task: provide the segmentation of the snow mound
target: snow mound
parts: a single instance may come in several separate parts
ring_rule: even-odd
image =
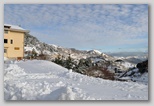
[[[6,80],[15,79],[19,76],[25,75],[27,74],[23,71],[25,70],[21,68],[16,65],[12,64],[11,64],[8,66],[9,67],[4,70],[4,74],[5,78],[4,76],[4,82]]]
[[[69,70],[49,61],[39,60],[30,60],[28,61],[12,62],[6,63],[3,65],[7,65],[4,69],[4,99],[7,100],[148,100],[148,85],[140,83],[134,82],[126,82],[114,81],[106,80],[98,78],[91,77],[77,73],[73,72],[73,70]],[[147,77],[146,75],[143,76]]]
[[[60,88],[55,90],[49,94],[43,97],[44,100],[75,100],[76,98],[76,94],[72,91],[71,87],[62,87]]]

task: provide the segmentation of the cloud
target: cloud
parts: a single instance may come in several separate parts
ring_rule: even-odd
[[[132,45],[132,44],[136,45],[141,44],[143,45],[148,43],[148,5],[139,5],[141,4],[133,5],[110,5],[96,4],[98,5],[90,4],[50,4],[41,5],[31,4],[16,5],[14,4],[5,4],[4,9],[4,22],[14,24],[20,25],[27,28],[31,30],[31,33],[33,33],[41,40],[48,43],[53,43],[61,45],[68,47],[85,48],[100,47],[106,46]],[[46,35],[46,37],[42,36]]]

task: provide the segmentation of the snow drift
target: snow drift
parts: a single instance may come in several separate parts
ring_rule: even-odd
[[[37,60],[29,60],[27,61],[22,61],[18,62],[14,61],[10,62],[5,62],[4,71],[4,99],[7,100],[148,100],[148,85],[146,85],[142,83],[132,82],[125,82],[115,81],[105,80],[98,78],[90,77],[76,73],[71,71],[73,70],[69,70],[49,61]]]

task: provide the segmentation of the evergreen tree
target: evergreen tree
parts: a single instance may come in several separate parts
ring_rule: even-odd
[[[66,61],[66,68],[68,69],[72,69],[73,67],[73,60],[70,55],[70,53]]]
[[[34,50],[36,49],[32,49],[32,58],[36,58],[37,54],[38,53]]]
[[[57,57],[57,58],[54,59],[56,60],[52,61],[56,63],[56,64],[63,65],[62,63],[64,62],[62,60],[61,57],[60,53]]]

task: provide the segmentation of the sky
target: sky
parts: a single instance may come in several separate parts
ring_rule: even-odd
[[[75,48],[81,50],[89,50],[94,49],[98,50],[102,52],[148,52],[148,4],[126,4],[128,5],[120,4],[121,5],[116,4],[110,5],[112,4],[4,4],[4,23],[7,24],[20,25],[21,27],[30,31],[30,34],[38,38],[42,42],[49,44],[53,44],[69,48]]]

